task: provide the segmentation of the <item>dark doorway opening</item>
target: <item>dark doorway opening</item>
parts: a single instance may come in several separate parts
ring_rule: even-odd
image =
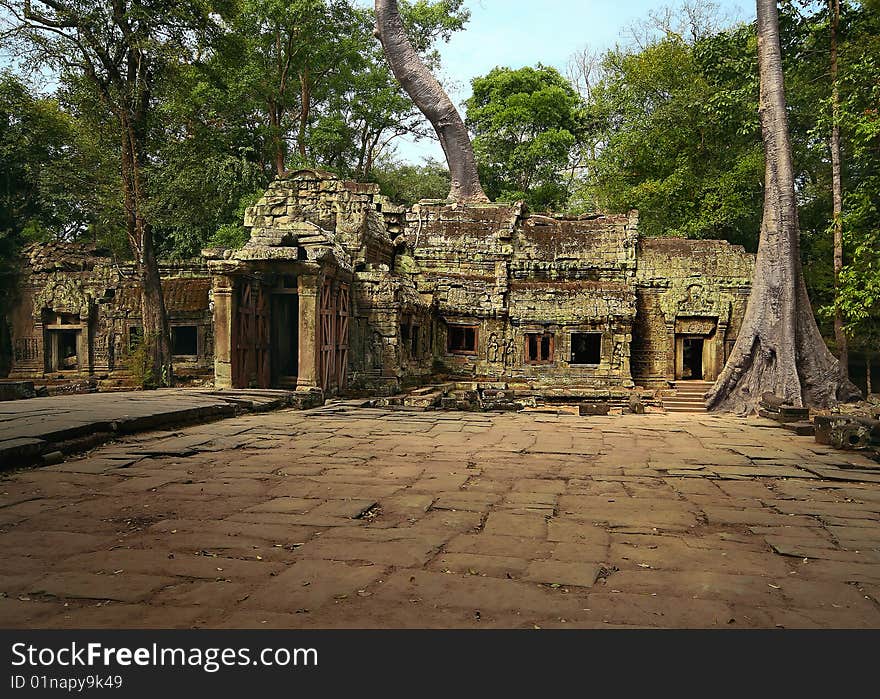
[[[75,370],[79,368],[78,353],[77,345],[79,333],[76,331],[61,331],[57,333],[58,339],[58,370]]]
[[[294,294],[277,294],[272,297],[271,322],[272,333],[271,344],[272,382],[275,386],[296,386],[298,372],[298,326],[299,322],[298,305],[298,296]]]
[[[682,367],[682,374],[681,378],[684,380],[703,380],[703,350],[704,340],[701,338],[683,338],[683,344]]]

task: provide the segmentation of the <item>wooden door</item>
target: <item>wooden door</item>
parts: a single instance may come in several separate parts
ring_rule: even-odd
[[[331,381],[335,382],[336,338],[337,329],[336,314],[336,299],[333,292],[333,286],[331,280],[325,280],[321,288],[319,312],[320,320],[320,335],[319,339],[320,355],[320,380],[322,389],[327,390],[331,388]]]
[[[240,282],[236,307],[234,342],[234,355],[232,381],[234,387],[243,388],[252,387],[269,388],[271,379],[271,370],[269,358],[270,339],[269,312],[269,299],[258,280],[244,279]]]
[[[348,341],[349,335],[350,303],[350,290],[348,284],[340,284],[338,290],[336,352],[336,385],[340,390],[344,388],[347,374],[349,347]]]

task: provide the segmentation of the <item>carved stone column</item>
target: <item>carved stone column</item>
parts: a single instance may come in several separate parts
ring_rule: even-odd
[[[719,320],[714,336],[715,349],[714,356],[714,365],[710,376],[705,378],[712,381],[716,380],[724,366],[726,361],[725,350],[725,341],[727,330],[727,323],[720,319]]]
[[[298,279],[299,321],[299,334],[297,390],[304,390],[319,387],[319,368],[320,349],[318,345],[319,341],[319,313],[318,302],[321,278],[320,274],[299,274]]]
[[[232,277],[218,275],[213,277],[214,327],[214,350],[215,388],[233,388],[233,378],[232,362],[234,354],[233,342],[234,304],[234,281]]]
[[[668,346],[666,373],[665,379],[669,380],[675,380],[676,376],[676,359],[677,349],[675,339],[675,322],[673,319],[672,323],[666,322],[666,330]]]

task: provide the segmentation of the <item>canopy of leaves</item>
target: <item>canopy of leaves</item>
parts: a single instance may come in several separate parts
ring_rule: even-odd
[[[472,80],[473,95],[466,103],[466,123],[474,134],[474,146],[483,185],[490,198],[503,201],[524,200],[534,210],[561,208],[565,204],[568,194],[565,172],[569,162],[569,155],[583,129],[583,113],[579,95],[555,68],[539,65],[534,68],[526,67],[520,69],[496,68],[485,76]]]
[[[450,178],[446,165],[435,161],[428,161],[421,165],[417,165],[392,161],[381,161],[373,170],[372,179],[379,184],[381,192],[399,204],[410,206],[424,199],[445,199],[450,187]]]
[[[739,27],[731,31],[711,36],[692,44],[672,33],[634,53],[620,48],[607,52],[603,64],[604,77],[593,90],[588,110],[589,126],[600,146],[585,186],[598,208],[608,210],[640,209],[640,228],[645,235],[668,235],[698,238],[722,238],[755,248],[760,219],[763,160],[757,116],[757,83],[755,61],[755,40],[749,27]]]

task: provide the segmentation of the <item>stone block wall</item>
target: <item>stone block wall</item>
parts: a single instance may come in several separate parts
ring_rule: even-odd
[[[11,378],[65,379],[77,377],[113,378],[127,375],[127,359],[141,329],[140,290],[134,268],[129,264],[119,264],[101,251],[84,244],[49,243],[29,245],[22,253],[22,263],[13,303],[8,316],[12,350]],[[175,373],[179,376],[210,375],[213,352],[213,321],[210,304],[210,279],[202,261],[160,265],[169,320],[179,344],[188,354],[175,357]]]
[[[715,240],[689,240],[677,238],[655,238],[639,241],[636,279],[637,310],[632,351],[633,376],[637,384],[648,386],[663,386],[676,377],[676,336],[704,337],[705,347],[706,380],[714,380],[727,358],[738,333],[747,302],[754,265],[754,255],[745,252],[744,248]]]
[[[457,205],[423,202],[407,214],[406,240],[413,260],[408,267],[420,293],[433,299],[438,319],[433,350],[438,368],[452,376],[524,381],[534,385],[581,386],[633,385],[629,369],[629,350],[635,306],[637,219],[635,215],[586,217],[574,219],[529,215],[521,205]],[[578,362],[572,347],[584,335],[595,336],[597,356]],[[456,336],[474,340],[464,349],[456,346]]]

